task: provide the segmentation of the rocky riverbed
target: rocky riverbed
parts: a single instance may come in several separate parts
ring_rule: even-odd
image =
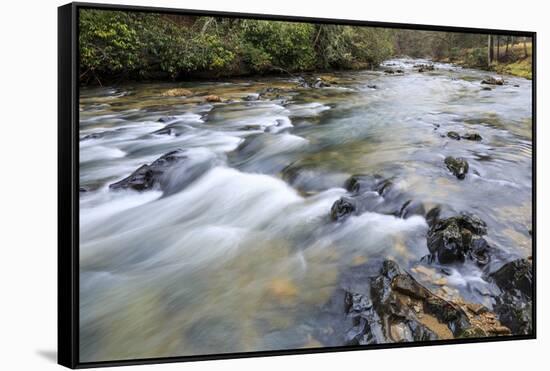
[[[82,88],[80,103],[80,282],[81,361],[193,355],[202,354],[517,335],[532,333],[532,143],[531,81],[422,60],[397,59],[385,62],[379,70],[176,84],[139,84],[108,88]]]

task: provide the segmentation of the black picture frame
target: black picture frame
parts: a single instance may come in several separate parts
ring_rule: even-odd
[[[58,7],[58,363],[69,368],[84,368],[194,361],[334,352],[425,346],[503,341],[536,339],[536,252],[537,248],[536,195],[536,159],[536,116],[536,32],[480,28],[472,28],[396,23],[259,14],[120,5],[114,5],[76,2]],[[78,15],[80,9],[95,9],[148,12],[184,15],[211,16],[320,23],[420,30],[501,35],[525,36],[532,38],[532,141],[532,161],[533,165],[532,184],[532,234],[533,284],[533,333],[529,335],[444,340],[370,345],[366,346],[346,346],[302,349],[213,354],[204,355],[91,362],[80,362],[79,357],[79,139],[78,135],[79,119],[79,72]]]

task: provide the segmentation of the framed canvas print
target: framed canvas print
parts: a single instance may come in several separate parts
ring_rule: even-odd
[[[535,339],[536,133],[535,87],[536,33],[530,32],[124,6],[74,3],[59,7],[59,363],[72,368],[510,340]]]

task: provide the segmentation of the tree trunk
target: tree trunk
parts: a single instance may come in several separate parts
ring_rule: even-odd
[[[487,51],[488,49],[487,55],[488,67],[490,67],[492,63],[493,54],[492,45],[493,44],[492,39],[492,35],[488,35],[488,44]]]
[[[496,61],[498,65],[500,54],[500,36],[501,35],[497,36],[497,42],[496,57]]]
[[[527,45],[526,43],[527,37],[524,37],[523,40],[524,54],[524,58],[527,58],[528,54],[527,53]]]
[[[509,53],[509,52],[510,36],[508,36],[506,40],[505,56],[508,57]]]

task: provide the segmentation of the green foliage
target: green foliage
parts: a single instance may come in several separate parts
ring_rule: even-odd
[[[245,45],[243,59],[250,64],[251,69],[255,72],[264,72],[272,70],[274,68],[281,68],[293,71],[301,71],[310,70],[315,67],[315,53],[312,42],[312,37],[314,26],[310,24],[256,20],[246,20],[242,22],[242,28],[241,39]]]
[[[145,78],[160,74],[175,78],[178,74],[199,71],[222,71],[230,67],[235,58],[235,54],[228,46],[225,41],[216,34],[201,33],[179,25],[157,14],[133,13],[97,10],[85,10],[80,12],[80,40],[81,70],[83,77],[127,75],[136,78]]]
[[[464,58],[464,65],[468,67],[486,67],[488,63],[487,56],[488,54],[487,47],[483,48],[475,48],[469,51]]]
[[[103,79],[116,78],[144,79],[149,78],[176,78],[193,74],[200,75],[234,75],[238,74],[296,72],[328,68],[374,67],[392,54],[391,35],[388,30],[361,27],[318,25],[306,23],[186,16],[173,16],[145,13],[98,10],[80,10],[80,45],[81,79],[84,83]]]
[[[80,17],[80,55],[81,63],[85,70],[89,70],[99,72],[108,72],[117,73],[136,68],[140,64],[139,51],[142,46],[135,27],[133,18],[131,14],[122,12],[106,12],[91,10],[81,12]]]
[[[320,66],[324,68],[352,68],[355,66],[365,66],[372,67],[391,56],[393,51],[391,35],[388,30],[362,27],[357,27],[334,25],[318,26],[316,40],[316,45],[318,51]]]
[[[357,68],[372,68],[393,55],[404,55],[450,61],[473,67],[487,67],[487,35],[413,30],[396,30],[368,27],[208,17],[163,15],[159,14],[100,10],[80,10],[80,47],[81,79],[83,83],[112,79],[174,79],[189,76],[209,76],[274,73],[290,73],[320,69]],[[513,43],[513,37],[501,37],[501,42],[512,43],[509,52],[499,62],[516,63],[506,71],[527,77],[530,73],[530,62],[517,62],[526,59],[530,46],[526,41]]]

